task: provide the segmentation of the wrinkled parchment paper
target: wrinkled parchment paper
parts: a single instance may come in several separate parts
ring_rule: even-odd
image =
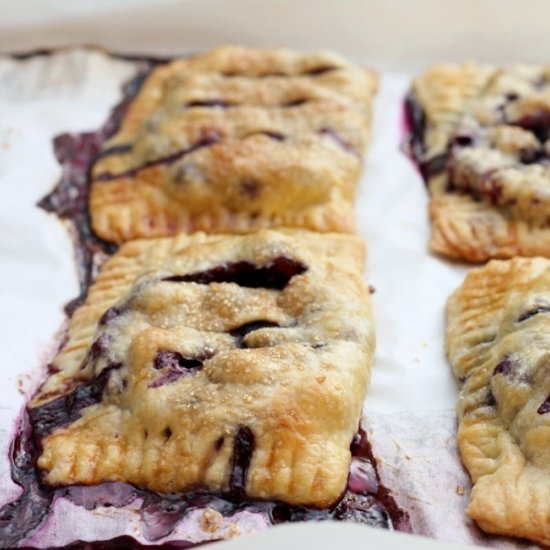
[[[399,148],[402,137],[402,100],[410,81],[410,74],[381,72],[379,95],[376,100],[371,143],[357,201],[358,230],[368,245],[366,280],[375,287],[374,301],[378,343],[370,390],[364,406],[366,424],[384,481],[399,502],[410,514],[415,532],[443,540],[503,548],[535,548],[528,545],[483,535],[464,515],[470,484],[459,460],[455,442],[457,388],[444,355],[444,305],[447,297],[461,282],[468,267],[436,258],[428,252],[427,194],[417,170]],[[134,73],[134,63],[113,59],[98,51],[77,49],[20,61],[0,57],[0,302],[2,309],[0,316],[0,504],[20,493],[10,478],[7,454],[16,419],[27,396],[40,380],[40,369],[55,352],[55,335],[64,321],[62,306],[78,293],[71,238],[59,220],[34,206],[52,188],[60,174],[50,140],[59,133],[95,130],[104,122],[111,107],[120,99],[120,85]],[[128,533],[139,538],[140,528],[135,508],[99,508],[90,512],[66,501],[58,500],[51,520],[27,542],[41,546],[65,544],[75,539],[106,539]],[[180,523],[170,537],[197,541],[203,535],[194,517]],[[258,518],[244,514],[239,519],[241,533],[264,528]],[[231,528],[229,522],[222,527],[221,535]]]

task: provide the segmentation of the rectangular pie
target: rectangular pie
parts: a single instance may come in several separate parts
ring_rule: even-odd
[[[433,224],[430,246],[436,252],[474,262],[481,262],[489,259],[539,255],[550,256],[550,65],[542,66],[515,65],[502,68],[469,63],[461,65],[437,65],[415,79],[407,102],[409,118],[412,124],[412,151],[428,184],[431,197],[430,214]]]
[[[365,245],[354,235],[262,230],[255,234],[239,236],[197,234],[129,242],[104,264],[83,305],[72,315],[67,339],[50,366],[51,374],[29,406],[29,415],[42,450],[37,462],[47,486],[60,486],[120,481],[162,493],[202,490],[218,492],[243,491],[248,496],[322,507],[332,505],[346,489],[350,460],[350,444],[357,430],[370,372],[374,341],[369,292],[361,277]]]
[[[180,232],[248,232],[263,228],[282,226],[304,228],[325,232],[351,232],[354,228],[353,202],[368,136],[372,98],[378,81],[373,74],[331,53],[300,54],[286,49],[256,49],[227,46],[193,57],[178,59],[155,67],[140,88],[123,117],[117,132],[105,143],[91,170],[90,212],[93,230],[106,241],[119,243],[134,239],[170,235]]]
[[[470,271],[463,284],[448,300],[447,352],[455,374],[462,384],[458,406],[459,422],[458,441],[462,459],[472,478],[473,487],[466,513],[488,532],[528,538],[546,545],[550,545],[550,260],[542,258],[516,258],[511,260],[494,260],[484,267]]]

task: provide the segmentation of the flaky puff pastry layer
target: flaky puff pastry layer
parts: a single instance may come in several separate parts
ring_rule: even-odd
[[[458,440],[461,455],[474,483],[466,513],[488,532],[528,538],[546,545],[550,544],[550,262],[542,258],[517,258],[509,261],[494,260],[484,267],[470,272],[462,285],[449,299],[447,307],[447,352],[455,374],[462,384],[458,406],[459,421]]]
[[[30,405],[31,419],[43,418],[61,394],[73,393],[78,386],[108,376],[98,402],[82,409],[72,423],[52,427],[44,436],[38,465],[45,473],[45,482],[51,485],[94,484],[106,481],[121,481],[164,493],[192,490],[226,491],[234,488],[238,439],[244,432],[249,456],[243,488],[248,496],[325,507],[338,500],[346,486],[350,461],[350,443],[356,431],[370,374],[374,337],[369,293],[361,277],[365,249],[359,237],[294,231],[277,232],[265,230],[246,237],[202,234],[129,242],[104,264],[84,303],[72,316],[67,341],[53,362],[54,373]],[[78,400],[68,400],[74,412]]]
[[[264,228],[285,226],[324,231],[352,232],[354,228],[353,202],[362,162],[362,153],[367,144],[372,98],[378,81],[374,75],[332,53],[301,54],[285,49],[259,49],[225,46],[195,57],[179,59],[154,68],[131,103],[118,131],[104,146],[92,169],[90,203],[92,224],[96,233],[107,241],[116,242],[195,231],[240,233]]]
[[[550,131],[550,66],[531,66],[519,65],[501,68],[468,63],[461,65],[437,65],[414,79],[411,98],[422,111],[422,128],[416,128],[422,151],[417,159],[424,168],[431,196],[430,215],[433,224],[430,246],[434,252],[478,263],[493,258],[508,258],[517,255],[550,256],[550,142],[547,135]]]

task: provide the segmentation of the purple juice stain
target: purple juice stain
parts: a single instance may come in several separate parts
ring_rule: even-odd
[[[80,295],[65,306],[65,312],[70,317],[76,308],[83,303],[89,286],[97,268],[98,258],[115,253],[118,247],[97,237],[92,230],[88,205],[90,181],[89,173],[93,162],[99,156],[118,154],[126,154],[129,150],[127,145],[120,145],[101,152],[102,144],[117,131],[133,97],[137,93],[151,68],[151,63],[143,63],[137,74],[123,89],[123,99],[112,111],[106,123],[97,131],[78,134],[63,134],[55,138],[53,142],[54,152],[58,161],[62,167],[62,176],[56,187],[47,195],[39,201],[38,206],[48,212],[53,213],[70,224],[75,244],[75,252],[80,288]]]
[[[36,467],[38,452],[31,431],[31,424],[27,421],[26,428],[14,442],[12,457],[12,475],[15,482],[24,488],[22,496],[0,509],[0,547],[12,547],[29,535],[47,519],[54,498],[63,497],[89,510],[102,506],[120,507],[138,502],[143,536],[149,541],[153,542],[169,535],[177,524],[191,512],[208,508],[214,509],[225,517],[231,517],[243,510],[264,515],[272,525],[287,522],[333,520],[351,521],[383,528],[411,532],[408,514],[401,510],[386,487],[382,485],[370,444],[363,429],[359,429],[350,446],[353,460],[364,465],[358,470],[352,471],[348,485],[340,500],[332,508],[324,509],[292,505],[277,501],[253,499],[246,495],[246,479],[255,446],[254,436],[249,427],[240,426],[234,436],[234,446],[229,491],[214,493],[200,489],[181,494],[159,494],[122,483],[105,483],[94,486],[48,487],[41,484]],[[105,541],[90,542],[90,548],[117,548],[116,544],[124,544],[126,548],[142,548],[141,544],[130,537],[125,536]],[[170,541],[174,548],[195,545],[185,541]],[[223,445],[223,440],[214,445],[215,451],[219,451]],[[63,548],[78,548],[77,541]]]
[[[518,362],[506,357],[501,361],[497,364],[493,372],[493,375],[501,374],[505,376],[513,376],[517,373],[519,366]]]
[[[136,488],[128,484],[117,482],[108,482],[97,485],[90,486],[76,485],[67,487],[64,491],[65,495],[71,502],[88,510],[94,510],[97,506],[116,507],[122,507],[131,503],[136,499],[138,494]]]
[[[4,505],[0,510],[0,548],[14,548],[22,540],[36,529],[48,518],[50,509],[54,496],[54,492],[43,487],[39,480],[36,465],[38,452],[28,416],[24,411],[18,433],[10,446],[11,474],[13,481],[22,488],[22,492],[17,499]]]
[[[291,258],[285,256],[281,256],[274,259],[267,264],[262,266],[246,261],[230,262],[213,268],[209,270],[183,275],[176,275],[165,277],[161,281],[170,282],[192,282],[205,285],[213,283],[234,283],[245,288],[262,288],[280,290],[284,289],[293,277],[303,273],[308,269],[303,264]]]

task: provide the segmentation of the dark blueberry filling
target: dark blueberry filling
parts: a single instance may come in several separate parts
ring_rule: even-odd
[[[182,149],[163,157],[149,161],[141,165],[123,172],[119,173],[104,172],[98,175],[95,179],[98,181],[109,181],[121,178],[130,178],[134,177],[142,171],[157,166],[171,164],[192,153],[198,150],[220,142],[221,136],[216,132],[212,132],[212,133],[188,148]]]
[[[451,147],[470,147],[475,144],[475,139],[473,135],[467,134],[456,134],[451,141]]]
[[[321,65],[316,67],[315,67],[304,72],[303,74],[305,75],[312,76],[316,76],[324,74],[338,70],[339,67],[331,65]]]
[[[164,375],[150,383],[147,387],[154,388],[159,387],[172,382],[186,376],[191,376],[203,368],[203,362],[205,358],[189,357],[185,357],[178,352],[166,350],[160,350],[154,358],[153,367],[158,370],[164,370]]]
[[[392,528],[402,531],[410,532],[410,527],[408,514],[400,509],[390,492],[382,483],[378,472],[376,459],[366,433],[360,426],[358,431],[351,442],[350,450],[353,458],[360,459],[371,464],[374,471],[376,483],[372,495],[376,500],[372,505],[382,506],[386,511],[390,522],[386,523],[386,516],[373,523],[368,523],[371,525]],[[366,496],[368,492],[366,489],[358,492]],[[365,488],[371,484],[370,480],[369,482],[364,484]],[[355,493],[348,488],[347,493]]]
[[[505,358],[497,364],[493,372],[493,375],[501,374],[505,376],[515,376],[518,370],[519,366],[518,362],[508,358]]]
[[[526,115],[517,121],[509,122],[511,124],[519,126],[524,129],[531,131],[542,144],[550,138],[550,112],[542,110],[535,114]]]
[[[345,151],[357,157],[361,158],[361,155],[357,149],[343,138],[342,136],[332,129],[327,127],[319,129],[319,133],[329,137],[336,143]]]
[[[519,156],[520,162],[527,165],[532,164],[538,163],[546,158],[546,154],[542,148],[527,148],[521,150]]]
[[[159,370],[168,368],[169,369],[196,369],[201,367],[203,363],[203,359],[185,357],[178,352],[166,350],[160,350],[156,356],[153,365],[155,369]]]
[[[35,437],[41,438],[49,434],[56,428],[70,424],[80,417],[81,411],[85,408],[98,403],[101,399],[105,388],[109,380],[112,371],[121,367],[120,363],[106,368],[96,377],[79,385],[72,391],[48,402],[43,405],[28,410],[30,421],[33,427]]]
[[[116,306],[112,306],[105,311],[100,318],[98,322],[99,325],[102,326],[106,325],[114,319],[120,316],[123,312],[122,308]]]
[[[496,405],[496,400],[493,393],[491,389],[488,389],[487,394],[485,400],[485,404],[489,406],[493,406]]]
[[[224,100],[218,99],[213,99],[209,100],[196,100],[188,102],[183,107],[190,108],[200,107],[213,108],[228,108],[235,105],[234,103],[228,102]]]
[[[424,180],[427,181],[432,177],[441,174],[446,170],[449,157],[449,153],[445,152],[437,155],[427,160],[424,160],[426,149],[425,144],[426,118],[424,110],[421,106],[413,92],[410,92],[405,99],[404,110],[406,125],[409,133],[405,145],[409,155],[416,164]],[[456,145],[463,146],[460,142],[465,142],[465,139],[460,139]]]
[[[107,351],[109,344],[110,339],[106,334],[102,334],[92,343],[85,356],[80,366],[80,370],[84,370],[90,363],[90,362],[95,361]]]
[[[256,180],[252,178],[243,178],[239,183],[239,192],[250,199],[254,199],[258,197],[260,193],[261,189],[260,183]]]
[[[288,257],[280,256],[264,266],[259,266],[247,261],[228,263],[205,271],[193,273],[186,275],[176,275],[167,277],[161,280],[169,282],[192,282],[200,284],[221,283],[234,283],[246,288],[261,288],[281,290],[285,288],[293,277],[304,273],[307,269],[304,265]]]
[[[449,157],[448,153],[441,153],[422,163],[421,163],[420,167],[421,173],[426,180],[427,180],[434,176],[438,175],[442,173],[446,170]]]
[[[550,306],[538,306],[528,311],[521,314],[517,321],[518,322],[522,322],[529,319],[530,318],[541,313],[550,313]]]
[[[245,497],[246,478],[255,447],[255,440],[254,435],[250,428],[246,426],[240,426],[237,431],[234,437],[233,460],[230,481],[230,492],[232,496],[240,499]]]
[[[248,347],[245,342],[246,335],[262,328],[268,328],[277,327],[281,326],[278,323],[264,320],[250,322],[235,328],[229,331],[230,335],[237,339],[237,347],[242,348]]]
[[[408,145],[409,151],[414,161],[420,163],[425,151],[425,144],[424,139],[426,128],[426,121],[425,112],[418,102],[414,93],[410,92],[405,98],[404,111],[406,125],[409,132],[408,141]]]
[[[550,413],[550,394],[537,410],[538,414],[545,414]]]
[[[108,540],[91,542],[85,541],[77,541],[63,547],[63,549],[72,550],[123,550],[134,549],[145,550],[154,548],[173,549],[186,549],[194,546],[193,544],[185,541],[171,541],[165,542],[160,545],[144,545],[127,535]]]

